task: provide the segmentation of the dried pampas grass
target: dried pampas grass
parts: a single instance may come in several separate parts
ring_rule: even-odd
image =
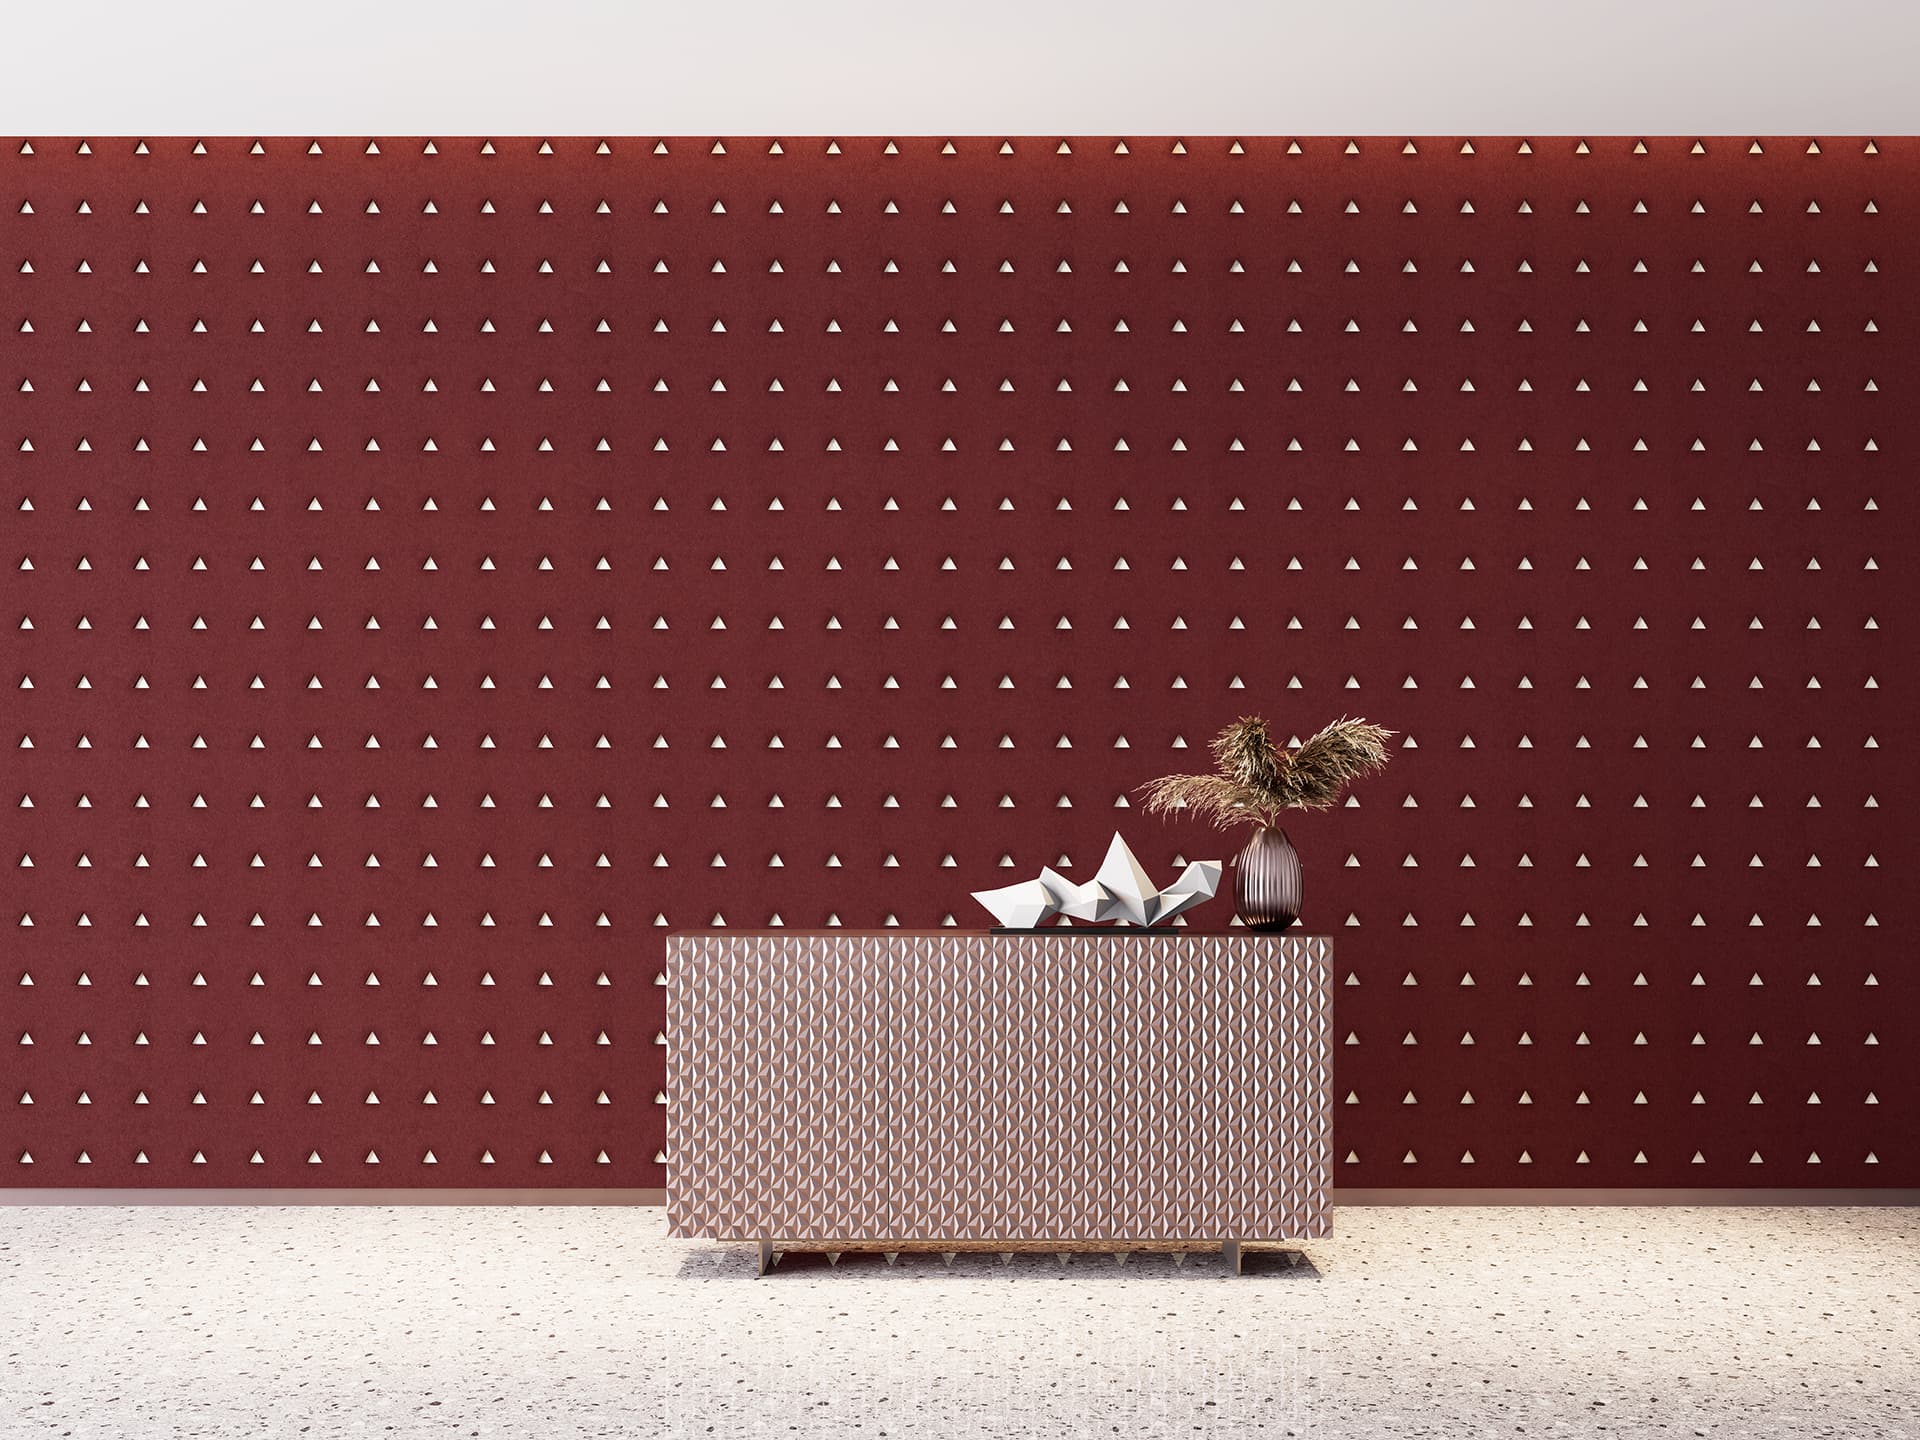
[[[1223,828],[1249,821],[1272,827],[1285,809],[1324,809],[1333,805],[1349,782],[1384,768],[1390,758],[1385,743],[1395,732],[1360,719],[1341,717],[1289,753],[1275,745],[1263,718],[1245,715],[1223,729],[1211,743],[1217,773],[1210,775],[1167,775],[1139,787],[1149,814],[1185,813]]]

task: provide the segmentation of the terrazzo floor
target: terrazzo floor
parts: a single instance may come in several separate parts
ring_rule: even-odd
[[[758,1280],[751,1248],[667,1240],[658,1209],[273,1207],[0,1208],[0,1435],[8,1437],[735,1437],[1265,1436],[1284,1437],[1920,1437],[1920,1209],[1346,1208],[1303,1266],[1255,1254],[1243,1278],[1227,1279],[1216,1256],[1107,1258],[941,1256],[790,1258]]]

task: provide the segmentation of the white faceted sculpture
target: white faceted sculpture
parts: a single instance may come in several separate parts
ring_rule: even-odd
[[[1112,897],[1115,913],[1126,923],[1143,926],[1152,922],[1149,913],[1149,896],[1157,901],[1158,893],[1122,837],[1116,832],[1093,884]]]
[[[1152,923],[1164,923],[1212,898],[1216,893],[1221,879],[1223,867],[1220,861],[1197,861],[1189,864],[1172,886],[1160,892],[1158,898],[1159,906]]]
[[[1082,919],[1090,922],[1104,920],[1110,917],[1111,905],[1092,881],[1082,885],[1076,885],[1051,867],[1043,867],[1039,881],[1052,895],[1056,912],[1073,919]]]
[[[1036,928],[1059,909],[1053,892],[1040,880],[1029,880],[1002,888],[974,893],[974,898],[991,911],[1003,927],[1024,929]]]
[[[1155,889],[1123,838],[1116,832],[1095,879],[1078,885],[1046,866],[1037,879],[973,894],[1004,928],[1035,929],[1056,914],[1093,924],[1113,920],[1136,926],[1164,924],[1216,895],[1223,869],[1222,861],[1191,862],[1172,885],[1163,890]]]

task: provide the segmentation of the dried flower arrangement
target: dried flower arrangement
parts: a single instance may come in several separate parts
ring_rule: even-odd
[[[1389,760],[1386,742],[1395,732],[1361,719],[1341,717],[1289,752],[1275,745],[1263,718],[1244,715],[1222,730],[1211,743],[1216,774],[1167,774],[1140,787],[1148,814],[1188,814],[1222,828],[1251,822],[1253,835],[1234,863],[1235,896],[1240,923],[1257,931],[1282,932],[1299,918],[1302,901],[1304,866],[1278,820],[1287,809],[1328,809],[1351,781],[1383,768]]]

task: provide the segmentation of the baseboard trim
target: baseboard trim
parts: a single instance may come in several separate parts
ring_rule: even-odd
[[[48,1188],[0,1188],[0,1206],[60,1205],[69,1206],[662,1206],[666,1192],[659,1188],[556,1189],[552,1188],[226,1188]],[[1795,1207],[1920,1206],[1920,1189],[1797,1189],[1775,1188],[1675,1189],[1532,1188],[1528,1189],[1336,1188],[1331,1197],[1335,1206],[1750,1206]]]
[[[332,1189],[306,1188],[128,1188],[106,1189],[74,1188],[0,1188],[0,1206],[48,1205],[131,1206],[220,1206],[243,1205],[276,1206],[660,1206],[665,1204],[665,1190],[658,1188],[336,1188]]]
[[[1883,1206],[1906,1207],[1920,1205],[1920,1189],[1706,1188],[1511,1188],[1507,1189],[1377,1188],[1335,1188],[1330,1195],[1335,1206],[1536,1206],[1549,1207],[1614,1206],[1800,1206]]]

